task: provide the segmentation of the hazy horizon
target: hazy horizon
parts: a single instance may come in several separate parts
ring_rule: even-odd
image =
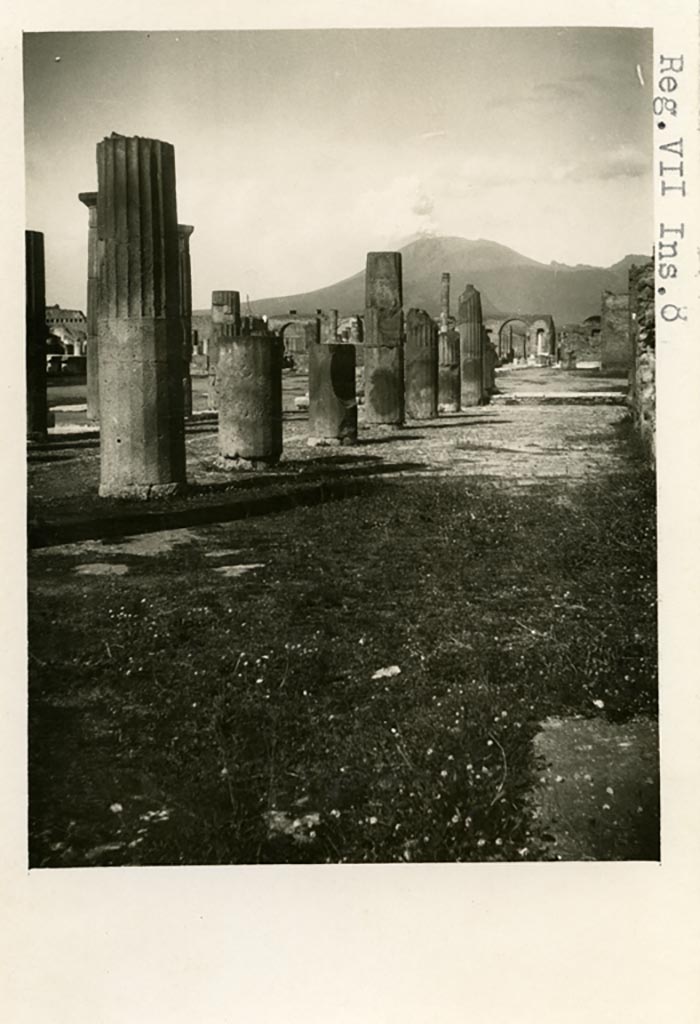
[[[401,248],[414,235],[442,235],[494,241],[540,262],[610,266],[628,254],[652,250],[651,31],[638,29],[479,29],[467,28],[206,32],[121,32],[26,34],[24,38],[27,227],[46,234],[47,302],[85,308],[87,213],[76,194],[96,188],[95,145],[112,132],[161,138],[175,145],[179,221],[196,226],[191,240],[194,307],[207,308],[212,289],[235,288],[253,299],[311,291],[358,273],[368,250]]]

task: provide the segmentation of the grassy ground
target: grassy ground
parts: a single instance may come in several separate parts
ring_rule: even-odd
[[[548,855],[529,797],[538,768],[532,740],[546,716],[572,713],[621,721],[656,713],[654,481],[641,469],[633,474],[601,473],[596,479],[507,487],[479,477],[377,480],[361,495],[264,517],[197,528],[146,548],[127,543],[103,546],[91,561],[123,574],[81,575],[86,546],[48,548],[33,555],[30,576],[30,854],[32,865],[539,859]],[[394,666],[401,673],[374,679],[376,671]]]

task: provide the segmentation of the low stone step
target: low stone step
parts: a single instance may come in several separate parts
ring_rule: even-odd
[[[612,391],[602,392],[575,392],[564,391],[560,392],[520,392],[512,394],[499,394],[491,396],[490,405],[516,405],[520,404],[537,405],[608,405],[623,406],[627,404],[627,398],[625,393]]]

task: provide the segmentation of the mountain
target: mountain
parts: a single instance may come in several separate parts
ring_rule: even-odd
[[[456,237],[421,236],[402,247],[404,309],[414,306],[426,309],[433,316],[439,315],[441,274],[448,271],[451,276],[451,313],[456,313],[459,294],[469,282],[481,291],[483,314],[488,317],[503,313],[550,313],[557,324],[578,322],[600,312],[602,290],[622,292],[627,290],[627,274],[630,264],[645,262],[649,257],[629,254],[609,268],[541,263],[498,243],[484,239],[472,240]],[[353,276],[314,291],[293,295],[255,299],[250,303],[257,314],[276,315],[294,309],[301,313],[312,313],[317,309],[338,309],[341,316],[362,312],[364,307],[364,269]]]

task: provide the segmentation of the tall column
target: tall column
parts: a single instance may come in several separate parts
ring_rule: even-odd
[[[211,320],[211,335],[207,351],[208,359],[208,379],[209,387],[208,404],[210,409],[218,409],[218,366],[220,339],[229,336],[238,336],[241,332],[240,295],[237,291],[226,290],[212,291]]]
[[[364,344],[365,421],[369,424],[401,425],[404,421],[402,281],[401,253],[396,252],[374,252],[367,254]]]
[[[479,405],[483,399],[482,362],[482,315],[480,293],[471,285],[467,285],[459,300],[459,312],[458,317],[461,353],[461,408]]]
[[[324,344],[314,340],[308,345],[309,395],[309,445],[348,445],[356,442],[358,414],[356,395],[356,353],[355,346],[333,340],[337,335],[337,311],[331,309],[327,324],[326,336],[330,340]]]
[[[325,329],[322,341],[329,344],[333,344],[337,342],[338,332],[338,309],[332,309],[328,311],[327,316],[323,318],[322,322]]]
[[[177,221],[174,150],[171,144],[152,139],[112,135],[97,145],[98,181],[97,219],[98,241],[98,317],[101,467],[100,495],[114,497],[145,497],[174,493],[186,482],[182,378],[182,338],[180,314]]]
[[[182,378],[184,415],[189,418],[192,414],[192,394],[191,363],[193,351],[192,338],[192,292],[190,246],[189,240],[194,230],[194,226],[178,224],[179,283],[183,357]]]
[[[487,400],[495,390],[495,373],[496,357],[495,350],[486,328],[482,326],[482,387],[484,399]]]
[[[240,323],[240,332],[220,333],[218,339],[217,385],[218,395],[218,435],[221,460],[227,468],[256,468],[277,463],[282,452],[282,381],[283,341],[281,337],[268,333],[263,323],[247,319]]]
[[[438,363],[438,411],[457,412],[460,408],[460,358],[459,333],[449,327],[450,303],[450,273],[444,272],[441,277],[441,306]]]
[[[25,231],[25,312],[26,334],[25,362],[26,368],[26,434],[28,440],[41,441],[46,439],[48,425],[46,369],[46,342],[49,331],[46,324],[44,239],[43,232]]]
[[[406,322],[405,363],[405,392],[406,412],[408,419],[429,419],[437,416],[438,406],[438,350],[437,325],[425,310],[412,308],[408,312]]]
[[[97,317],[98,266],[97,221],[97,192],[92,192],[79,193],[78,198],[88,209],[88,253],[86,317],[87,323],[86,370],[87,420],[91,422],[99,422],[99,379],[98,356]]]

